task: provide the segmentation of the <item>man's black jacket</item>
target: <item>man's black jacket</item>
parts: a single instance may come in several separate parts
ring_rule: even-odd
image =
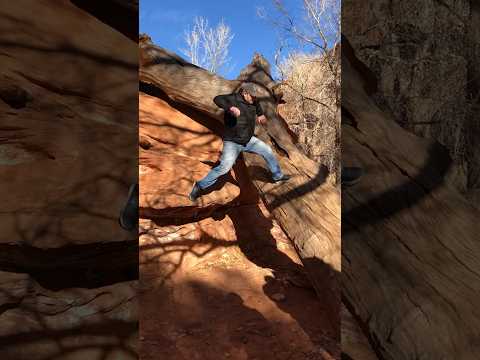
[[[225,140],[232,141],[244,145],[249,142],[254,133],[256,121],[256,116],[261,116],[263,113],[261,108],[257,101],[252,104],[248,104],[239,93],[234,93],[232,94],[216,96],[213,100],[215,104],[224,110],[225,133],[223,139]],[[233,106],[237,107],[240,111],[240,116],[237,118],[228,111]]]

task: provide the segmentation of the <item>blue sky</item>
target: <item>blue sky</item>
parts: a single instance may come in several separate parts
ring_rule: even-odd
[[[257,16],[257,7],[263,7],[268,14],[274,14],[272,0],[242,0],[238,1],[232,0],[140,0],[140,32],[150,35],[154,43],[169,50],[173,51],[185,58],[185,56],[180,50],[185,47],[184,33],[193,23],[194,16],[202,16],[207,18],[210,26],[216,26],[222,18],[230,27],[234,37],[230,45],[231,71],[219,73],[229,79],[236,78],[242,68],[250,62],[255,51],[261,53],[273,65],[275,52],[279,45],[279,34],[277,29],[267,21]],[[301,0],[288,0],[284,2],[293,14],[299,14],[302,6]]]

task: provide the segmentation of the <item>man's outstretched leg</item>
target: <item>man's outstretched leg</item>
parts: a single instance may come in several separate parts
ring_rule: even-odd
[[[286,180],[290,179],[290,175],[283,174],[278,161],[275,155],[270,147],[265,143],[259,139],[253,136],[250,140],[246,145],[244,151],[254,153],[262,156],[265,160],[272,174],[272,178],[274,182],[286,181]]]
[[[228,173],[233,166],[241,150],[242,146],[233,142],[229,141],[225,141],[223,144],[223,148],[222,153],[220,160],[220,164],[215,167],[202,179],[194,184],[192,191],[190,193],[189,197],[191,201],[195,201],[199,196],[201,191],[211,186],[216,182],[219,177]]]

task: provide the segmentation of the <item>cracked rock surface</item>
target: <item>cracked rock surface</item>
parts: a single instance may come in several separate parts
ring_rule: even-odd
[[[118,31],[69,1],[20,1],[3,4],[0,13],[0,118],[0,197],[2,201],[0,218],[0,358],[5,359],[136,359],[137,321],[136,287],[138,276],[138,242],[135,234],[129,234],[118,226],[118,216],[131,182],[137,178],[136,158],[137,144],[137,44]]]
[[[452,173],[453,162],[447,149],[431,139],[425,139],[409,132],[396,123],[390,114],[379,108],[368,89],[372,89],[350,46],[343,46],[342,51],[343,60],[342,105],[349,113],[353,126],[347,125],[342,128],[342,142],[344,166],[361,166],[365,174],[358,183],[342,191],[342,253],[343,301],[359,323],[379,359],[414,359],[422,357],[432,359],[477,359],[480,349],[476,340],[480,333],[480,317],[476,295],[480,289],[480,268],[477,260],[480,255],[480,247],[477,241],[479,210],[465,199],[449,179]],[[463,319],[462,326],[458,326],[459,318]]]
[[[407,130],[420,136],[437,140],[447,148],[453,160],[451,182],[471,201],[479,205],[478,193],[480,188],[480,153],[476,144],[480,135],[480,129],[478,125],[480,84],[480,66],[478,62],[480,51],[480,9],[477,1],[461,0],[424,0],[420,1],[406,0],[366,0],[358,1],[346,0],[342,3],[344,11],[341,16],[347,25],[343,30],[360,60],[366,64],[378,81],[378,88],[373,97],[380,108],[391,115],[394,120]]]

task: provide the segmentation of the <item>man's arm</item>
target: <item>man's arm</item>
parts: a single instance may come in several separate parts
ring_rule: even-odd
[[[240,110],[234,105],[236,104],[235,99],[235,95],[233,94],[229,94],[227,95],[220,95],[216,96],[213,100],[216,105],[221,108],[225,111],[227,111],[234,115],[237,118],[240,114]]]
[[[255,105],[256,105],[256,111],[257,119],[256,117],[257,123],[262,124],[266,124],[267,120],[263,112],[263,110],[260,105],[258,101],[257,101]]]
[[[265,116],[266,115],[261,115],[256,117],[258,118],[256,119],[259,124],[266,124],[267,120]]]
[[[228,111],[230,107],[234,106],[234,94],[229,94],[225,95],[220,95],[216,96],[213,100],[216,105],[226,111]]]

